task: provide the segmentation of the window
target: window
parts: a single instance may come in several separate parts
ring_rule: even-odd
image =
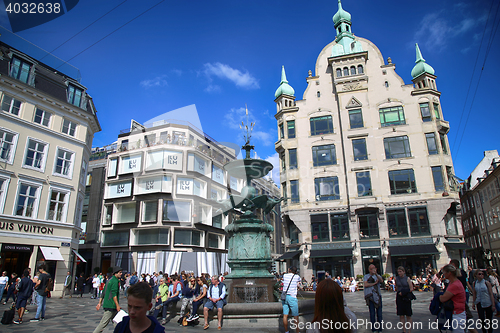
[[[155,244],[168,245],[169,243],[169,229],[165,228],[156,228],[154,229],[140,230],[140,229],[136,231],[136,245],[151,245]]]
[[[286,164],[285,155],[284,153],[280,155],[281,165],[281,167],[282,171],[286,171]]]
[[[24,163],[24,166],[37,169],[43,172],[45,165],[45,158],[46,152],[48,145],[39,141],[29,138],[28,137],[28,142],[26,155]]]
[[[367,211],[358,212],[358,216],[360,229],[360,239],[365,238],[379,238],[378,217],[378,210],[365,210]]]
[[[368,159],[367,152],[366,144],[366,140],[367,139],[364,138],[360,139],[353,139],[352,142],[354,158],[355,161],[362,160],[366,160]]]
[[[330,217],[331,223],[332,241],[348,240],[350,239],[350,235],[348,219],[347,214],[331,214]]]
[[[356,67],[355,66],[351,66],[350,69],[350,73],[351,75],[355,75],[356,73]]]
[[[36,217],[38,202],[39,194],[41,186],[27,183],[22,183],[21,181],[19,188],[15,213],[15,215],[33,218],[37,218]]]
[[[80,176],[80,184],[84,185],[85,184],[87,169],[87,163],[83,156],[82,162]]]
[[[54,170],[54,174],[71,178],[72,174],[72,170],[74,153],[58,148],[56,157],[56,161]]]
[[[17,141],[17,135],[12,132],[0,128],[0,161],[5,162],[12,164],[13,162],[15,152],[15,148]]]
[[[448,151],[446,141],[446,137],[445,135],[440,133],[439,135],[440,137],[440,141],[443,153],[446,154],[448,154]]]
[[[427,133],[425,134],[427,143],[428,151],[429,155],[439,154],[438,149],[436,141],[435,133]]]
[[[446,227],[447,235],[458,235],[458,231],[456,215],[448,213],[448,214],[445,215],[445,223]]]
[[[212,219],[212,226],[218,228],[222,228],[222,214],[218,214],[220,215],[213,216]]]
[[[326,134],[333,133],[333,126],[332,117],[330,116],[324,116],[320,117],[310,118],[310,124],[311,134],[312,136],[317,135],[321,135]]]
[[[315,181],[315,197],[316,201],[335,200],[340,199],[339,190],[338,178],[336,175],[335,177],[331,177],[315,178],[314,183]]]
[[[142,221],[145,222],[156,222],[157,220],[158,205],[158,201],[145,201],[147,202],[143,202],[143,212]]]
[[[102,232],[102,241],[101,246],[128,246],[129,244],[129,231],[127,230],[128,231],[112,232]]]
[[[215,234],[209,233],[208,236],[208,247],[213,248],[219,248],[219,236]]]
[[[7,191],[10,180],[10,178],[0,178],[0,214],[3,213],[4,209],[4,205]]]
[[[436,119],[440,119],[439,108],[439,104],[435,103],[433,103],[433,105],[435,116]]]
[[[104,208],[105,213],[104,216],[103,225],[111,225],[113,216],[113,205],[111,204],[107,205],[105,205]]]
[[[343,70],[343,75],[345,76],[349,76],[349,69],[346,67],[344,67]]]
[[[331,144],[332,145],[328,145],[318,146],[312,147],[313,161],[313,165],[315,166],[319,166],[332,165],[337,164],[336,158],[335,145]]]
[[[365,172],[357,172],[356,174],[357,186],[358,197],[367,196],[371,196],[372,194],[370,172],[368,171]]]
[[[6,112],[16,115],[19,115],[19,113],[21,105],[21,101],[18,100],[5,94],[4,93],[2,100],[2,104],[1,109]]]
[[[386,159],[402,158],[407,157],[411,157],[411,153],[409,144],[409,140],[407,136],[400,136],[398,137],[384,138],[384,144]]]
[[[425,122],[431,121],[432,119],[431,114],[428,103],[420,103],[420,108],[422,119]]]
[[[129,202],[131,203],[117,204],[116,206],[117,210],[116,219],[113,223],[131,223],[136,221],[136,203],[134,202]]]
[[[177,229],[175,230],[174,239],[174,243],[177,245],[186,245],[201,246],[201,232],[194,230],[187,230]]]
[[[401,194],[416,193],[417,191],[414,173],[413,169],[406,169],[402,170],[394,170],[388,172],[389,176],[391,194]]]
[[[64,119],[63,123],[62,132],[71,136],[75,136],[75,133],[77,124],[67,119]]]
[[[282,124],[279,125],[280,139],[284,139],[284,125]]]
[[[69,85],[68,88],[68,103],[72,104],[76,106],[80,107],[83,93],[83,90],[76,87],[72,85]]]
[[[410,227],[411,235],[413,236],[430,235],[430,230],[428,218],[427,214],[427,210],[424,206],[419,208],[412,208],[408,210],[410,223]]]
[[[311,215],[310,217],[311,221],[311,225],[312,241],[315,242],[327,242],[329,241],[328,218],[328,214],[319,214],[317,215]]]
[[[400,209],[396,210],[387,210],[387,216],[389,232],[389,237],[408,237],[408,229],[407,225],[405,209]]]
[[[66,222],[67,202],[68,202],[69,194],[68,192],[56,189],[52,189],[51,194],[49,205],[48,215],[47,219],[49,220],[62,222]]]
[[[396,106],[398,107],[393,107],[383,108],[379,110],[379,114],[382,128],[383,127],[397,125],[401,125],[405,124],[405,120],[403,108],[402,106]]]
[[[296,137],[295,130],[295,121],[293,120],[291,121],[287,121],[288,139],[294,138]]]
[[[288,227],[289,236],[290,240],[290,244],[297,244],[299,241],[299,232],[297,227],[293,224],[289,224]]]
[[[363,74],[364,72],[363,66],[361,65],[359,65],[357,66],[358,74]]]
[[[443,191],[445,190],[445,186],[443,178],[442,170],[441,166],[436,166],[431,168],[434,182],[435,190],[438,191]]]
[[[339,68],[337,68],[336,71],[336,77],[342,77],[342,70]]]
[[[352,110],[349,110],[348,113],[349,113],[350,127],[352,129],[357,128],[361,128],[364,126],[363,121],[363,119],[361,109],[356,109]]]
[[[297,162],[297,149],[289,149],[289,169],[296,169],[298,165]]]
[[[291,203],[298,203],[300,202],[299,191],[299,181],[297,180],[292,180],[290,181],[291,193]]]
[[[14,57],[12,59],[11,65],[10,76],[23,82],[27,84],[29,84],[28,79],[29,81],[30,72],[31,68],[31,64],[28,63],[18,58]]]
[[[283,185],[281,186],[282,190],[282,195],[285,199],[284,202],[285,205],[287,202],[288,197],[287,190],[286,182],[281,184]]]
[[[34,122],[40,124],[44,126],[49,127],[51,116],[52,114],[48,112],[41,109],[37,108],[35,113]]]
[[[191,206],[190,202],[184,201],[174,201],[170,200],[166,201],[164,199],[163,206],[163,221],[190,222],[191,220]]]

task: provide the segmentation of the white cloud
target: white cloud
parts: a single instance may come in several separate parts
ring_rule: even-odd
[[[261,142],[266,146],[269,146],[274,144],[273,138],[274,136],[273,134],[269,132],[259,131],[254,131],[253,130],[252,137]]]
[[[165,78],[166,78],[166,75],[162,75],[154,78],[141,81],[140,84],[143,87],[147,89],[154,87],[160,87],[167,86],[168,84]]]
[[[272,178],[275,183],[280,187],[280,159],[278,153],[275,153],[275,154],[268,156],[265,160],[269,162],[273,165],[272,175],[270,173],[267,177],[272,176]]]
[[[233,68],[228,65],[217,62],[213,64],[211,63],[205,63],[203,73],[212,81],[214,76],[220,79],[228,80],[234,83],[238,87],[248,89],[256,89],[260,88],[257,79],[254,77],[247,71],[242,72],[242,71]]]
[[[221,87],[217,85],[215,85],[209,84],[204,90],[207,92],[213,93],[211,92],[217,93],[221,92]]]
[[[171,72],[172,72],[178,76],[182,76],[183,72],[182,70],[178,69],[172,69]]]

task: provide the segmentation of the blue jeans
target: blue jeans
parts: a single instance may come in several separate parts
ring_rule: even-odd
[[[41,296],[37,294],[37,304],[38,302],[37,311],[35,317],[35,319],[43,318],[45,317],[46,301],[46,296]]]
[[[0,284],[0,302],[3,297],[4,292],[6,285],[7,284]]]
[[[378,331],[382,331],[381,323],[382,321],[382,304],[377,308],[375,308],[375,304],[374,303],[370,301],[369,304],[370,321],[372,325],[372,332]],[[376,314],[377,319],[376,321],[375,316]],[[375,323],[378,322],[376,326]]]
[[[180,300],[180,297],[176,296],[174,297],[168,298],[164,303],[163,301],[162,317],[165,318],[166,318],[168,305],[171,303],[175,303],[174,304],[173,306],[175,307],[177,302]]]

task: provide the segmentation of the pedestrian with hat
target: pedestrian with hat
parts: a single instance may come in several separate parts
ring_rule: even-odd
[[[94,331],[94,333],[101,333],[104,329],[115,316],[121,309],[119,302],[119,292],[120,280],[122,273],[122,267],[113,267],[113,275],[108,281],[105,286],[95,310],[99,311],[102,306],[104,309],[104,313],[102,318],[99,324]]]

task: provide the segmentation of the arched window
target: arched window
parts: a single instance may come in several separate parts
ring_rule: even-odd
[[[338,28],[338,33],[341,33],[341,27]]]
[[[350,69],[350,73],[351,75],[355,75],[356,74],[356,70],[355,66],[351,66]]]
[[[339,68],[337,68],[336,71],[336,75],[337,77],[341,77],[342,75],[342,70]]]
[[[418,82],[418,89],[421,89],[422,88],[421,83],[422,82]]]
[[[346,26],[346,31],[349,32],[349,26]]]
[[[358,70],[358,74],[363,74],[364,73],[363,68],[363,66],[362,65],[358,65],[357,70]]]
[[[346,67],[344,67],[343,70],[343,75],[345,76],[349,76],[349,69]]]
[[[317,96],[319,99],[320,95],[320,91],[317,91]]]
[[[388,88],[389,86],[389,85],[388,81],[385,81],[385,87]]]

